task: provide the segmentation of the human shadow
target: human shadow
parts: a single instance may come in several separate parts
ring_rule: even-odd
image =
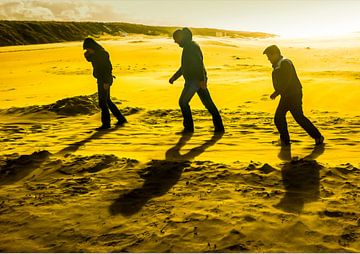
[[[224,133],[215,133],[209,140],[205,141],[202,145],[192,148],[191,150],[184,154],[180,154],[180,152],[181,148],[185,146],[187,142],[191,139],[192,135],[192,133],[188,134],[183,134],[177,143],[171,148],[167,150],[165,154],[166,160],[178,161],[191,160],[203,153],[206,149],[214,145],[222,138],[223,134]]]
[[[278,157],[286,161],[281,170],[283,184],[286,192],[278,204],[273,206],[286,212],[295,213],[301,213],[304,207],[305,203],[313,202],[319,199],[320,193],[320,170],[324,167],[317,163],[316,158],[320,156],[325,150],[325,144],[313,147],[314,148],[310,154],[298,160],[291,160],[291,146],[282,147]]]
[[[139,188],[134,189],[122,195],[113,202],[109,208],[110,215],[116,215],[120,213],[124,216],[130,216],[140,211],[147,202],[152,199],[166,194],[179,180],[184,169],[184,168],[189,167],[191,163],[190,161],[201,154],[209,147],[214,145],[222,136],[222,134],[214,134],[211,139],[201,145],[191,149],[191,150],[184,154],[180,154],[180,149],[185,146],[187,142],[191,139],[192,134],[183,134],[175,145],[166,151],[165,156],[165,160],[154,160],[148,163],[146,167],[140,171],[139,175],[144,181],[143,185]]]
[[[91,140],[98,139],[102,136],[114,131],[118,128],[112,128],[112,129],[94,132],[92,135],[80,141],[71,144],[54,154],[52,154],[47,151],[37,151],[29,155],[22,155],[17,158],[7,159],[4,163],[4,165],[0,165],[0,185],[9,185],[19,181],[27,177],[33,173],[36,170],[40,168],[42,164],[48,161],[49,157],[54,156],[64,156],[68,154],[76,152],[80,147],[84,145]]]
[[[79,148],[92,140],[95,140],[100,138],[104,135],[113,132],[119,128],[113,128],[111,129],[103,130],[99,131],[95,131],[93,134],[86,138],[80,141],[75,142],[70,144],[66,147],[56,153],[55,155],[59,155],[63,156],[63,155],[76,152]]]

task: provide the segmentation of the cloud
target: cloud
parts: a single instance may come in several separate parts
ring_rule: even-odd
[[[49,10],[40,6],[37,6],[33,8],[27,8],[25,3],[21,1],[11,1],[7,2],[2,2],[0,5],[0,18],[3,19],[8,19],[8,17],[12,17],[9,19],[23,19],[23,17],[27,17],[29,19],[34,19],[49,20],[54,19],[53,13]]]
[[[0,20],[46,20],[69,21],[112,21],[121,20],[121,15],[115,8],[105,1],[89,1],[79,0],[75,1],[71,0],[56,0],[52,1],[42,0],[0,0]]]

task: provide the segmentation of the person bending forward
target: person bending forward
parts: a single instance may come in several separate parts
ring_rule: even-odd
[[[108,52],[99,44],[95,40],[91,38],[86,38],[83,43],[83,49],[87,51],[84,54],[86,60],[92,63],[93,69],[93,76],[97,79],[98,91],[99,106],[101,110],[101,117],[102,125],[95,129],[100,130],[108,129],[112,126],[110,124],[111,122],[109,109],[118,120],[116,124],[117,126],[121,126],[128,121],[125,118],[121,113],[117,107],[112,101],[110,97],[110,87],[113,83],[112,66],[109,56]]]

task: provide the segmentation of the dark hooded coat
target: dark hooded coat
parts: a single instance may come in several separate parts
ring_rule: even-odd
[[[205,67],[203,61],[203,55],[201,50],[198,44],[192,40],[192,35],[191,31],[187,28],[183,28],[182,31],[184,32],[183,49],[181,60],[181,66],[176,75],[179,76],[183,75],[185,81],[202,81],[207,80],[207,75]]]

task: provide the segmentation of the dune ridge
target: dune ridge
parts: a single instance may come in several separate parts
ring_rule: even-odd
[[[171,35],[176,28],[177,27],[156,26],[152,26],[119,22],[110,22],[106,23],[102,22],[69,22],[47,21],[0,21],[0,46],[23,45],[45,43],[51,43],[69,41],[76,41],[83,40],[85,37],[90,36],[98,37],[102,35],[120,36],[124,36],[128,34],[161,35]],[[232,31],[228,30],[205,28],[191,28],[195,35],[216,36],[227,36],[243,38],[264,38],[275,37],[271,34],[258,32]]]
[[[86,95],[76,96],[59,100],[54,103],[49,104],[45,105],[35,105],[24,107],[13,107],[6,109],[0,109],[0,113],[5,114],[17,114],[24,115],[38,113],[47,113],[51,112],[61,116],[91,115],[99,112],[100,110],[98,103],[98,95],[99,94],[95,93],[91,95]],[[131,108],[127,107],[122,110],[125,115],[130,115],[136,113],[142,109],[135,107]],[[115,98],[113,98],[115,102],[121,104],[121,102]]]

